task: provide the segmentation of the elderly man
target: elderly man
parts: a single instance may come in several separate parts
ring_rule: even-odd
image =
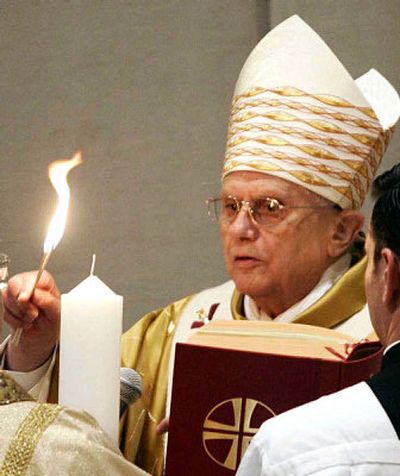
[[[382,370],[370,380],[341,391],[280,415],[264,423],[245,454],[238,471],[238,476],[285,475],[297,476],[316,475],[396,475],[400,474],[400,263],[400,164],[378,178],[374,184],[376,190],[380,195],[373,210],[367,244],[368,265],[365,277],[365,287],[373,326],[385,347]]]
[[[319,36],[298,17],[292,17],[270,32],[258,45],[247,60],[237,83],[232,110],[220,197],[209,200],[210,214],[220,225],[226,263],[233,280],[176,302],[141,319],[123,338],[123,365],[135,368],[143,377],[144,397],[131,408],[125,421],[122,436],[122,445],[125,456],[154,474],[162,474],[165,445],[156,428],[168,413],[175,344],[188,338],[193,328],[212,319],[272,319],[276,321],[307,323],[327,327],[339,327],[345,332],[364,338],[371,330],[368,314],[363,310],[365,300],[362,282],[365,265],[352,246],[364,221],[359,208],[386,147],[400,111],[398,94],[377,72],[370,72],[355,82]],[[42,392],[47,380],[42,374],[51,371],[46,363],[58,340],[59,295],[52,278],[46,273],[30,301],[28,296],[35,275],[25,274],[11,280],[5,299],[7,320],[13,328],[30,325],[24,332],[19,346],[8,345],[7,362],[10,369],[37,372],[36,379],[43,378],[34,390]],[[373,94],[376,89],[386,92],[387,104]]]

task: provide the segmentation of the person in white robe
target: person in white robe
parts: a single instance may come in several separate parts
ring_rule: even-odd
[[[0,400],[0,419],[2,423],[2,429],[0,433],[0,474],[6,476],[20,475],[33,476],[67,475],[128,476],[144,476],[148,474],[125,459],[119,450],[94,419],[88,413],[58,405],[31,401],[20,401],[6,404]]]
[[[45,403],[38,403],[6,372],[0,369],[0,419],[1,423],[0,440],[0,476],[30,476],[71,475],[124,476],[144,476],[149,475],[126,460],[116,445],[88,413],[60,405]]]

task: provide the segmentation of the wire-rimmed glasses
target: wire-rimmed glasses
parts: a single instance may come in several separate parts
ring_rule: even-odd
[[[225,223],[232,223],[243,208],[248,212],[251,219],[255,224],[265,226],[275,226],[285,221],[288,216],[291,209],[313,209],[334,208],[338,209],[339,207],[333,203],[328,205],[310,205],[288,206],[284,205],[277,199],[272,197],[258,198],[251,201],[237,199],[232,194],[225,197],[211,198],[206,201],[208,208],[208,214],[213,221]]]

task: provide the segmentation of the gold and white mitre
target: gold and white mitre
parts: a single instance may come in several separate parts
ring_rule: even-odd
[[[361,206],[373,177],[392,136],[394,126],[400,116],[400,98],[390,83],[375,70],[371,70],[357,80],[353,79],[335,55],[318,35],[299,16],[292,16],[268,33],[258,44],[247,59],[236,84],[228,133],[228,140],[223,172],[223,177],[235,171],[252,171],[270,174],[300,185],[330,200],[343,208],[357,208]]]

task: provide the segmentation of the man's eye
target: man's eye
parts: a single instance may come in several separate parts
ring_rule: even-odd
[[[237,203],[233,200],[226,200],[224,201],[223,202],[223,209],[228,213],[232,213],[237,211],[238,207]]]
[[[264,213],[273,214],[280,211],[281,207],[280,203],[277,201],[279,200],[273,199],[268,198],[263,200],[258,200],[255,205],[255,207],[260,213]]]

